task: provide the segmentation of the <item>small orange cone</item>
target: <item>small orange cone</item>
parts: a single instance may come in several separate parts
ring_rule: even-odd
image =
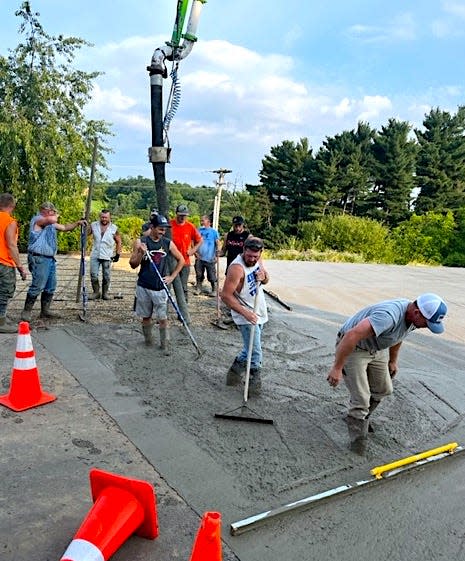
[[[15,411],[21,411],[51,402],[55,400],[57,396],[43,392],[41,387],[39,375],[35,359],[35,354],[33,349],[29,326],[29,322],[21,322],[19,325],[16,351],[11,380],[9,393],[0,396],[0,404],[1,404]]]
[[[90,480],[92,497],[94,504],[84,520],[60,561],[107,561],[113,554],[133,533],[149,539],[155,539],[158,535],[158,526],[156,510],[156,500],[153,487],[148,483],[140,480],[132,479],[93,468],[90,472]]]
[[[189,561],[222,561],[221,533],[221,514],[217,512],[206,512],[203,516],[194,544],[191,556]]]

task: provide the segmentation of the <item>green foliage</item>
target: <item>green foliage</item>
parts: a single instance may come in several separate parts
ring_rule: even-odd
[[[304,249],[311,249],[322,252],[330,250],[359,254],[365,261],[384,262],[390,262],[392,258],[389,240],[389,229],[375,220],[347,215],[329,216],[312,222],[304,222],[299,224],[299,235]]]
[[[32,11],[30,2],[23,2],[16,14],[22,20],[18,31],[25,39],[6,57],[0,55],[0,185],[3,190],[12,192],[18,198],[17,215],[23,224],[28,222],[43,200],[54,201],[62,212],[78,207],[83,209],[83,196],[91,163],[93,142],[94,137],[104,138],[109,133],[107,124],[102,121],[85,120],[83,109],[90,98],[93,79],[99,74],[82,72],[73,67],[73,61],[79,49],[89,44],[76,37],[50,36],[43,28],[38,18],[39,14]],[[100,166],[105,164],[102,153],[105,149],[101,139]]]
[[[121,236],[123,248],[126,250],[131,250],[133,241],[140,236],[144,220],[138,217],[131,216],[129,217],[119,218],[114,221],[118,228],[119,232]]]
[[[447,249],[454,235],[455,221],[452,212],[448,212],[444,214],[432,212],[428,212],[420,216],[415,214],[411,216],[409,220],[402,223],[391,232],[391,241],[393,245],[395,254],[395,262],[399,264],[406,264],[410,262],[420,262],[432,264],[441,264],[444,258],[447,254]]]

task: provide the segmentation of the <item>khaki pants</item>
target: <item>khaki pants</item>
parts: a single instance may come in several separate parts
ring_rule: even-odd
[[[355,418],[364,419],[369,411],[370,397],[377,401],[381,401],[383,397],[392,394],[393,389],[392,382],[388,369],[389,353],[388,349],[375,352],[371,352],[359,349],[355,349],[350,355],[343,369],[345,382],[350,394],[350,400],[349,415]]]

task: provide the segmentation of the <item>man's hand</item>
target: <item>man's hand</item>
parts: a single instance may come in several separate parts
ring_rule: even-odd
[[[388,366],[389,373],[392,380],[395,377],[398,372],[398,369],[397,362],[393,361],[389,361]]]
[[[17,268],[17,269],[20,275],[22,280],[25,281],[27,277],[27,273],[26,269],[22,266],[20,267]]]
[[[112,262],[118,262],[120,258],[120,254],[118,253],[116,253],[112,258]]]
[[[334,367],[330,370],[330,371],[327,377],[327,380],[331,387],[337,387],[340,382],[341,381],[343,376],[342,369],[338,369]]]

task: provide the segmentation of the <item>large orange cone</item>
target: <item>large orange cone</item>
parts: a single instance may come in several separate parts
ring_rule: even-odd
[[[55,400],[57,396],[43,392],[41,387],[38,369],[36,365],[35,356],[30,333],[29,322],[21,322],[19,325],[16,351],[11,380],[9,393],[0,396],[0,404],[1,404],[15,411],[21,411],[51,402]]]
[[[156,500],[153,487],[147,482],[128,478],[93,468],[90,472],[90,480],[92,497],[94,504],[62,557],[60,561],[106,561],[133,533],[149,539],[155,539],[158,535],[158,527],[156,509]]]
[[[197,534],[190,559],[190,561],[222,561],[221,532],[221,514],[217,512],[206,512],[203,516],[200,527]]]

